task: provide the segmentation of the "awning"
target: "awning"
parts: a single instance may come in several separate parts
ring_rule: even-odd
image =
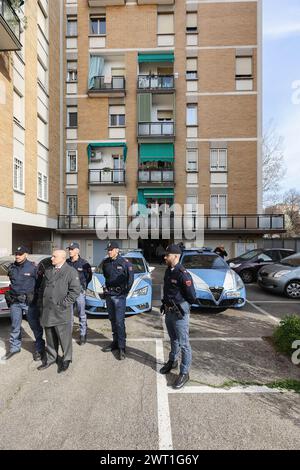
[[[168,197],[174,197],[174,189],[164,188],[149,188],[151,189],[147,189],[143,190],[144,197]]]
[[[174,162],[174,144],[170,143],[158,143],[156,144],[141,144],[139,154],[140,158],[140,162],[151,161],[157,161]]]
[[[147,63],[152,62],[150,63],[157,62],[174,62],[174,52],[165,52],[163,53],[139,53],[138,56],[138,62],[141,63]]]
[[[104,148],[119,147],[123,148],[123,154],[124,162],[126,161],[127,155],[127,144],[123,142],[106,142],[102,143],[90,143],[87,148],[89,161],[91,158],[91,153],[94,148],[98,148],[100,147]]]

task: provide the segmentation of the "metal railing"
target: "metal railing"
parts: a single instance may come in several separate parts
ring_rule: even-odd
[[[285,232],[285,215],[224,215],[220,216],[216,215],[206,215],[201,217],[190,214],[185,221],[182,216],[175,216],[172,214],[170,220],[170,227],[173,231],[176,223],[176,227],[180,221],[183,227],[187,227],[190,231],[203,226],[205,231],[235,231],[262,232],[266,233],[271,232]],[[100,227],[113,227],[117,229],[120,227],[124,230],[135,217],[130,216],[94,215],[58,215],[58,229],[65,230],[94,230]],[[161,228],[162,216],[158,217],[158,227]],[[147,215],[141,215],[142,218],[147,218]]]
[[[171,90],[175,88],[175,86],[174,75],[139,75],[138,78],[138,89],[141,90]]]
[[[93,87],[88,91],[124,91],[125,89],[126,82],[125,81],[125,77],[123,76],[113,76],[110,82],[106,82],[104,76],[96,76],[95,78],[94,76],[94,80]]]
[[[174,176],[174,170],[172,169],[140,169],[138,172],[138,182],[141,183],[162,183],[169,182],[173,183],[175,179]]]
[[[112,170],[94,169],[90,169],[89,172],[89,178],[88,180],[90,185],[109,184],[124,184],[125,182],[125,170],[118,170],[110,169]]]
[[[138,124],[138,136],[143,137],[162,137],[166,136],[170,137],[175,135],[175,123],[172,121],[166,121],[164,122],[143,122]]]
[[[11,30],[18,40],[20,40],[20,31],[21,29],[20,24],[20,20],[18,16],[14,10],[9,0],[0,0],[0,14],[3,18]]]

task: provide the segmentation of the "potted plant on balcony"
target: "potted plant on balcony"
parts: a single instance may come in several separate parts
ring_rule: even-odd
[[[10,2],[11,6],[20,19],[21,25],[24,30],[27,28],[27,17],[23,14],[22,7],[24,4],[26,0],[10,0]]]

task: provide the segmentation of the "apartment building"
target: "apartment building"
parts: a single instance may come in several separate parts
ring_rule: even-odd
[[[0,0],[0,166],[1,176],[0,199],[0,257],[9,254],[21,243],[28,245],[34,252],[47,252],[51,249],[57,224],[57,215],[60,209],[59,202],[60,127],[59,108],[60,87],[59,78],[59,35],[60,11],[56,3],[51,0],[27,0],[23,2],[11,2],[7,0]]]
[[[135,214],[163,204],[167,211],[173,204],[186,205],[190,214],[194,216],[197,204],[204,205],[204,244],[211,246],[223,243],[232,255],[259,244],[263,234],[284,232],[284,221],[280,215],[262,215],[261,94],[262,25],[261,0],[226,1],[182,0],[27,0],[24,7],[28,22],[23,50],[10,53],[15,63],[8,74],[4,67],[6,52],[2,54],[0,89],[6,88],[6,106],[0,118],[11,135],[11,139],[1,126],[7,158],[0,156],[2,168],[8,176],[1,191],[1,201],[6,229],[1,235],[3,247],[15,226],[32,225],[40,243],[44,234],[57,246],[65,247],[70,240],[80,241],[83,255],[94,264],[104,255],[106,240],[99,239],[97,228],[110,226],[113,214],[117,214],[115,237],[123,248],[143,248],[149,256],[159,243],[167,244],[171,240],[178,241],[171,227],[170,235],[163,239],[159,224],[158,234],[161,240],[149,236],[147,240],[129,238],[120,228],[127,208],[135,204]],[[15,114],[20,106],[23,78],[26,89],[23,118]],[[173,214],[173,221],[181,217],[180,211]],[[17,61],[22,54],[26,56],[20,66]],[[19,146],[21,132],[26,144]],[[184,239],[185,246],[191,246],[192,241]],[[17,187],[23,177],[23,188]]]

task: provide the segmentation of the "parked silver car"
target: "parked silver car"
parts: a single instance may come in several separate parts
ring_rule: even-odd
[[[7,275],[7,271],[10,264],[14,262],[15,258],[12,254],[11,256],[1,257],[0,260],[0,318],[6,317],[10,317],[10,311],[6,303],[5,298],[5,292],[8,288],[10,283],[9,284],[9,279]],[[41,263],[45,264],[50,264],[51,260],[50,259],[50,255],[32,254],[28,255],[29,260],[34,262],[38,265]]]
[[[262,267],[258,273],[258,283],[262,288],[275,293],[287,296],[292,299],[300,299],[300,253],[297,253],[282,260],[281,262]]]

